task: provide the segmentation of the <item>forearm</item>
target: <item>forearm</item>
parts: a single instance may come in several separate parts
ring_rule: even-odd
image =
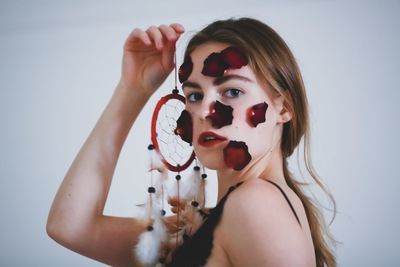
[[[118,84],[112,97],[92,131],[80,150],[66,174],[53,202],[49,215],[48,222],[48,228],[51,224],[54,228],[63,228],[63,231],[76,230],[76,227],[84,227],[92,223],[95,218],[102,215],[115,167],[123,145],[130,130],[138,115],[150,96],[129,91]]]

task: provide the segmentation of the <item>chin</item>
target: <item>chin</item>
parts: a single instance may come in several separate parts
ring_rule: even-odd
[[[223,154],[221,153],[215,153],[200,151],[196,151],[196,155],[197,159],[201,162],[202,165],[208,169],[213,170],[217,170],[225,167],[225,164],[223,160]]]

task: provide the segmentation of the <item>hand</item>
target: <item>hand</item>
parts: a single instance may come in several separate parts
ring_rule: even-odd
[[[150,96],[156,91],[159,86],[163,83],[174,67],[174,61],[175,43],[184,31],[184,27],[176,23],[168,26],[164,24],[158,27],[152,26],[145,31],[135,28],[128,37],[124,45],[121,78],[119,84],[129,90],[144,93]]]

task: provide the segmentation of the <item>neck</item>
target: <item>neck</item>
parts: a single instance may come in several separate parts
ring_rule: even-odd
[[[270,153],[266,154],[262,156],[258,159],[250,162],[245,168],[240,171],[236,171],[232,169],[221,169],[217,170],[218,182],[218,193],[217,204],[222,197],[226,194],[229,188],[239,182],[243,181],[243,182],[254,179],[258,179],[258,178],[275,182],[284,186],[286,183],[284,176],[283,167],[283,162],[281,150],[279,146]]]

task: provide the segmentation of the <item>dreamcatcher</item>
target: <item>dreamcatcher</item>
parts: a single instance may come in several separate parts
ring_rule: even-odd
[[[192,124],[191,117],[185,109],[185,98],[179,94],[177,87],[177,71],[175,54],[175,87],[170,94],[163,96],[158,102],[153,113],[151,125],[151,143],[148,147],[149,158],[150,185],[148,189],[147,203],[141,205],[144,211],[141,218],[147,225],[147,230],[140,235],[134,250],[136,257],[142,264],[150,266],[162,266],[170,260],[173,251],[188,238],[195,233],[207,217],[205,210],[205,192],[207,175],[204,167],[196,160],[192,145]],[[182,177],[182,172],[191,165],[195,161],[194,167],[186,177]],[[176,215],[167,217],[166,211],[167,204]],[[172,184],[168,172],[174,172]]]

